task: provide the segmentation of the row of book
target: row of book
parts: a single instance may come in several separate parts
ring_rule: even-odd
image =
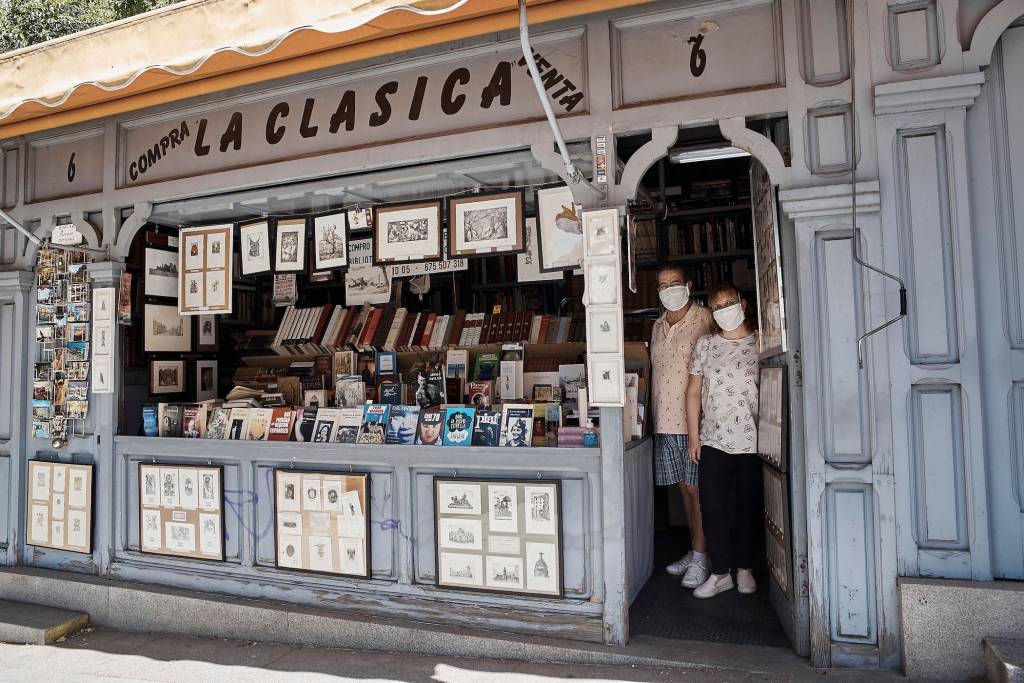
[[[278,330],[270,335],[251,332],[243,336],[239,350],[250,351],[268,349],[282,355],[306,355],[326,353],[341,349],[397,351],[440,351],[452,346],[468,347],[513,342],[548,343],[585,342],[585,324],[583,315],[568,316],[536,315],[528,311],[496,313],[468,313],[463,309],[449,315],[428,311],[414,313],[403,307],[362,305],[349,307],[325,305],[312,307],[287,307]]]
[[[500,409],[488,410],[465,406],[440,406],[422,409],[415,405],[366,404],[362,406],[339,408],[273,408],[225,407],[214,401],[197,404],[159,404],[143,406],[143,423],[145,436],[176,437],[252,441],[289,441],[293,442],[416,445],[527,447],[597,447],[599,430],[595,428],[568,427],[563,425],[561,407],[559,403],[501,404]]]
[[[668,252],[673,255],[697,255],[733,252],[753,248],[753,234],[750,219],[737,220],[733,217],[723,216],[708,220],[696,221],[668,226]]]

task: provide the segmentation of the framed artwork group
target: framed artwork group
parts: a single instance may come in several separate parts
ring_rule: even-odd
[[[212,466],[202,467],[140,463],[138,472],[139,480],[139,508],[140,550],[146,553],[222,561],[225,555],[223,527],[223,480],[221,468]]]
[[[616,407],[625,405],[625,370],[623,340],[623,315],[621,273],[621,247],[618,209],[612,208],[584,212],[582,218],[583,274],[584,272],[588,360],[587,364],[588,376],[587,386],[590,405]]]
[[[87,554],[91,552],[93,473],[92,465],[29,460],[28,465],[27,538],[30,545]]]
[[[178,268],[180,274],[177,291],[172,295],[178,297],[178,312],[182,315],[190,315],[216,313],[230,313],[232,309],[233,224],[182,228],[179,235]],[[147,267],[146,292],[150,293],[151,270]],[[150,252],[154,249],[147,249],[147,260]]]

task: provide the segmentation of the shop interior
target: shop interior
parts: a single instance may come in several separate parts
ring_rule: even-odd
[[[558,178],[538,165],[527,149],[509,152],[275,186],[156,204],[146,227],[136,234],[126,268],[133,275],[132,322],[121,339],[124,368],[119,433],[132,436],[145,434],[140,404],[196,402],[201,380],[196,363],[216,361],[216,397],[225,399],[239,386],[266,393],[299,362],[318,374],[318,353],[281,355],[265,345],[278,328],[287,306],[274,305],[274,272],[248,276],[234,273],[233,313],[216,317],[216,345],[198,345],[199,330],[196,322],[189,352],[147,352],[143,324],[147,305],[175,305],[175,299],[147,292],[147,250],[175,251],[177,231],[183,227],[268,220],[273,240],[274,221],[338,211],[508,189],[524,189],[526,216],[536,215],[535,190],[559,185]],[[756,306],[753,232],[751,225],[749,155],[705,160],[687,158],[688,149],[728,147],[716,127],[683,129],[675,150],[648,170],[631,212],[636,223],[636,292],[631,291],[623,272],[626,372],[638,375],[638,412],[643,413],[650,373],[645,344],[658,311],[655,269],[660,261],[678,262],[693,281],[693,297],[703,299],[711,286],[730,279],[740,287],[750,306]],[[525,372],[558,372],[561,366],[582,365],[586,350],[582,275],[569,269],[545,280],[525,282],[517,274],[517,254],[503,254],[469,258],[466,270],[392,279],[390,302],[413,314],[431,311],[439,315],[521,313],[569,318],[562,335],[524,346]],[[631,633],[678,639],[780,646],[789,644],[768,599],[769,576],[765,565],[754,568],[760,588],[756,596],[739,595],[735,590],[705,602],[696,599],[663,569],[689,548],[686,520],[677,490],[655,489],[655,572],[631,608]],[[345,271],[314,272],[311,254],[307,254],[305,271],[296,274],[296,307],[346,306]],[[153,360],[184,360],[182,391],[153,394]],[[407,383],[424,367],[444,360],[444,349],[397,351],[398,372]],[[620,167],[649,137],[642,135],[618,138]],[[570,144],[570,154],[588,177],[593,166],[588,143]],[[562,426],[582,428],[580,415],[562,387]],[[499,351],[507,338],[469,348],[469,368],[478,354]],[[372,231],[350,230],[348,241],[371,238]],[[325,371],[320,385],[332,395],[330,373]],[[556,445],[538,435],[535,428],[533,446]],[[587,416],[599,430],[598,410],[592,408]],[[650,427],[643,421],[637,435],[648,435]]]

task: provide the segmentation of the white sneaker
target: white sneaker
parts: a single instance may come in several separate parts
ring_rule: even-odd
[[[737,572],[736,580],[738,592],[742,594],[752,594],[757,592],[757,583],[750,570],[746,569],[739,569]]]
[[[692,550],[675,562],[668,565],[665,570],[669,574],[675,576],[680,576],[684,574],[689,566],[694,563],[693,554]]]
[[[725,591],[731,590],[734,586],[733,580],[730,574],[718,575],[712,574],[705,582],[693,591],[694,597],[703,599],[712,597]]]
[[[707,580],[709,573],[708,565],[706,560],[694,560],[687,569],[680,584],[685,588],[692,589],[698,587]]]

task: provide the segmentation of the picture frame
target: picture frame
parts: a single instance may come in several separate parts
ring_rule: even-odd
[[[154,395],[163,394],[174,394],[184,392],[185,388],[185,360],[164,360],[152,359],[150,363],[150,393]]]
[[[269,222],[265,220],[239,225],[240,272],[244,276],[266,273],[271,271],[270,253]]]
[[[107,356],[93,359],[93,368],[92,391],[94,394],[107,393],[112,393],[113,389],[113,360],[111,356]]]
[[[313,255],[313,271],[310,276],[310,280],[321,271],[348,267],[348,224],[345,211],[315,215],[312,219],[313,227],[313,238],[311,244]]]
[[[434,476],[435,580],[437,587],[491,593],[527,595],[560,599],[565,597],[564,588],[561,481],[545,479],[523,480],[495,478],[462,478]],[[477,504],[452,512],[445,504],[446,500],[463,501],[463,494],[453,492],[462,491],[467,499],[477,499]]]
[[[224,561],[226,554],[226,538],[224,532],[223,467],[218,465],[193,466],[165,463],[140,462],[138,466],[138,550],[146,554],[176,556],[217,562]]]
[[[144,281],[144,292],[146,296],[169,298],[177,298],[179,287],[179,257],[175,251],[146,247],[144,257],[145,276]]]
[[[196,316],[196,350],[202,352],[216,352],[218,349],[218,320],[216,315],[208,314],[204,314]]]
[[[584,258],[589,259],[597,257],[618,257],[620,253],[621,238],[619,228],[619,214],[617,208],[583,211]]]
[[[788,401],[786,382],[786,368],[782,366],[768,366],[760,368],[759,395],[759,413],[757,427],[757,453],[760,458],[771,466],[784,470],[788,463],[788,422],[786,408]]]
[[[111,287],[107,288],[98,288],[93,291],[93,322],[99,322],[108,321],[113,319],[115,289]]]
[[[539,243],[537,221],[535,217],[525,218],[525,243],[523,251],[517,255],[517,266],[516,273],[518,282],[558,281],[563,279],[565,273],[561,270],[547,272],[541,271],[540,266]]]
[[[347,221],[349,231],[363,231],[372,229],[373,225],[373,210],[369,208],[358,208],[347,211]]]
[[[92,549],[94,482],[94,465],[54,461],[28,460],[27,465],[27,487],[25,540],[28,545],[90,555]]]
[[[625,389],[624,362],[622,354],[608,353],[590,353],[587,358],[588,379],[587,385],[589,405],[595,407],[622,407],[625,402]]]
[[[374,208],[373,223],[375,227],[373,242],[373,265],[382,266],[390,263],[437,261],[443,259],[441,223],[441,201],[429,201],[425,202],[379,206]]]
[[[275,227],[276,240],[275,253],[275,272],[301,272],[305,270],[306,239],[306,218],[291,218],[277,221]]]
[[[369,474],[364,472],[339,472],[289,469],[274,469],[274,510],[275,566],[279,569],[370,579],[372,575],[372,566],[369,495]],[[306,500],[311,491],[316,491],[318,500]]]
[[[586,333],[587,349],[589,353],[606,353],[621,354],[623,350],[623,341],[622,310],[620,306],[586,306]]]
[[[541,272],[549,272],[577,269],[583,261],[583,241],[581,212],[568,186],[562,186],[537,190],[535,194],[535,205],[537,209],[538,227],[538,250]]]
[[[190,352],[192,348],[192,332],[189,318],[180,314],[176,306],[153,304],[146,303],[144,307],[144,352]]]
[[[524,207],[526,193],[522,190],[449,197],[447,201],[448,231],[448,258],[483,256],[496,253],[520,253],[526,248]]]
[[[195,373],[196,401],[200,402],[217,398],[218,394],[218,360],[197,360],[195,364]]]
[[[584,264],[585,287],[584,302],[588,308],[593,305],[621,305],[622,300],[621,287],[621,271],[618,258],[613,257],[602,257],[589,260]]]
[[[234,230],[231,224],[216,225],[182,228],[179,234],[179,254],[180,290],[178,294],[178,307],[180,315],[201,315],[215,313],[231,313],[233,303],[233,250]]]

